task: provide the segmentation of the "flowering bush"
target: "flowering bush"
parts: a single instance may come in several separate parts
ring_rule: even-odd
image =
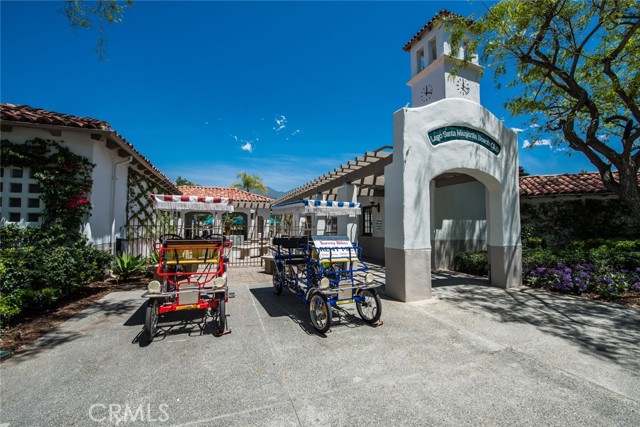
[[[629,290],[640,291],[640,241],[607,241],[599,240],[575,242],[564,250],[555,251],[536,249],[523,251],[523,283],[530,286],[559,292],[575,294],[588,293],[596,293],[606,298],[615,298]]]
[[[72,152],[66,147],[56,142],[37,138],[16,145],[4,139],[0,145],[0,160],[2,166],[12,166],[30,169],[39,184],[43,203],[42,224],[40,228],[22,228],[12,225],[0,227],[0,325],[5,324],[20,314],[49,307],[65,296],[71,295],[83,286],[104,276],[104,270],[110,265],[111,255],[88,245],[85,237],[81,235],[81,226],[91,213],[91,206],[87,196],[92,187],[91,173],[94,165],[85,158]]]
[[[91,205],[87,197],[92,187],[91,173],[95,165],[90,162],[84,157],[71,152],[68,148],[56,142],[35,138],[22,144],[14,144],[6,139],[2,140],[0,156],[2,166],[12,166],[29,168],[33,171],[33,175],[38,181],[42,192],[41,197],[44,207],[42,214],[42,228],[48,228],[55,227],[64,234],[68,241],[72,242],[77,239],[83,223],[89,216],[91,212]]]

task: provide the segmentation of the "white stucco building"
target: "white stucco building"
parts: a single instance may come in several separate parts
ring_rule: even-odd
[[[36,138],[58,142],[95,164],[92,174],[93,186],[88,197],[91,204],[91,215],[84,227],[84,232],[98,248],[115,251],[116,242],[124,237],[126,224],[131,218],[147,216],[150,212],[147,194],[154,192],[172,194],[180,194],[172,182],[106,122],[24,106],[0,104],[0,120],[2,139],[17,144]],[[1,208],[0,213],[1,221],[32,226],[39,225],[42,208],[39,184],[28,168],[19,168],[3,163],[2,174]]]

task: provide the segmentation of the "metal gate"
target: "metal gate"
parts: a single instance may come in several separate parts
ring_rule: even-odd
[[[187,239],[204,239],[213,234],[222,234],[233,243],[227,253],[229,260],[230,266],[261,266],[264,262],[263,256],[270,255],[270,244],[271,236],[265,235],[259,227],[252,227],[242,224],[223,227],[214,227],[209,224],[199,223],[193,223],[191,227],[177,227],[172,219],[165,217],[152,222],[142,223],[129,223],[126,228],[126,237],[120,240],[117,246],[120,253],[124,252],[146,258],[150,257],[156,252],[156,246],[161,236],[169,234],[178,236]]]

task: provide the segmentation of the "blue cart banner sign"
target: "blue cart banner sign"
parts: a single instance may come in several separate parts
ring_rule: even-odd
[[[433,146],[454,140],[462,140],[478,144],[484,147],[496,155],[500,154],[501,147],[495,140],[484,133],[468,127],[460,126],[446,126],[428,132],[427,134],[430,141]]]

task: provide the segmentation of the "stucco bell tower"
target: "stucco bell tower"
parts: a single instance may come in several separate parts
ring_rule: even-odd
[[[503,289],[521,284],[521,258],[517,134],[480,104],[480,79],[483,69],[478,63],[475,53],[466,52],[464,47],[452,54],[449,34],[442,24],[443,19],[453,14],[442,10],[418,32],[403,48],[411,55],[411,78],[408,84],[412,89],[412,108],[404,107],[394,113],[393,161],[385,167],[385,248],[386,295],[402,301],[416,301],[431,297],[431,268],[450,270],[456,255],[461,252],[487,251],[489,272],[488,282]],[[455,78],[450,73],[469,54],[470,63],[459,69]]]
[[[412,107],[420,107],[447,98],[464,98],[480,104],[480,79],[482,75],[483,67],[479,65],[477,53],[468,51],[466,42],[456,52],[452,52],[450,33],[441,26],[443,19],[452,14],[444,9],[424,26],[403,48],[411,57],[411,78],[407,84],[412,90]],[[470,63],[463,69],[459,69],[455,78],[451,73],[453,69],[461,60],[470,57]]]

